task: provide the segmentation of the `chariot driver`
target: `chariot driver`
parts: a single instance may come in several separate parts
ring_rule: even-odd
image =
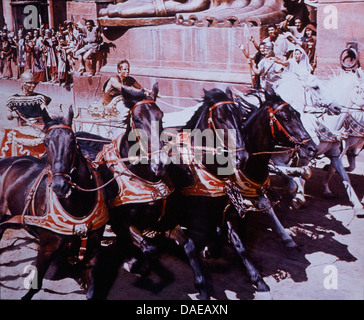
[[[152,91],[144,88],[140,85],[136,79],[130,76],[130,63],[125,59],[120,61],[117,65],[117,75],[113,76],[107,80],[104,84],[103,89],[103,95],[101,101],[96,104],[89,107],[89,113],[94,113],[94,116],[99,117],[108,118],[117,117],[122,120],[127,113],[127,109],[124,104],[122,95],[122,87],[130,91],[140,91],[142,90],[148,94]],[[103,110],[97,110],[101,108]]]
[[[129,91],[138,90],[143,90],[142,86],[138,83],[136,79],[130,76],[130,63],[125,59],[120,61],[117,65],[117,75],[112,77],[105,82],[103,89],[103,93],[104,105],[109,104],[112,100],[114,98],[121,95],[121,91],[123,87],[128,89]]]
[[[94,120],[103,121],[108,120],[109,125],[113,127],[113,131],[105,128],[107,127],[103,127],[107,132],[100,133],[99,131],[95,133],[103,135],[106,137],[111,138],[117,137],[122,132],[124,132],[124,126],[121,122],[127,115],[129,110],[125,106],[122,94],[122,88],[126,89],[129,91],[143,92],[147,95],[151,95],[151,90],[146,89],[141,86],[136,79],[130,76],[130,63],[125,59],[117,63],[117,74],[106,81],[103,86],[103,93],[101,99],[90,104],[88,108],[88,113]],[[92,125],[90,131],[94,130]]]
[[[22,92],[18,94],[15,94],[8,99],[6,106],[9,112],[7,118],[10,120],[17,119],[20,126],[24,126],[30,124],[39,125],[43,124],[42,117],[42,109],[46,109],[52,99],[42,94],[36,93],[34,91],[36,84],[34,80],[34,75],[29,71],[25,71],[21,76],[21,84]]]

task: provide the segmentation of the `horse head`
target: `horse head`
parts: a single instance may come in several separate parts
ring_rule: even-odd
[[[204,96],[202,105],[186,125],[186,129],[193,129],[193,142],[195,146],[199,146],[208,145],[207,151],[202,153],[204,165],[211,171],[220,175],[228,175],[232,174],[233,170],[243,168],[248,158],[248,154],[245,148],[244,140],[239,129],[243,116],[239,108],[234,102],[231,90],[228,87],[225,92],[216,88],[208,91],[204,89]],[[206,137],[206,144],[202,141]],[[224,171],[220,168],[226,166]]]
[[[163,141],[159,138],[163,130],[162,117],[163,119],[163,113],[157,105],[156,100],[159,90],[157,82],[153,87],[151,94],[147,94],[143,91],[133,92],[123,88],[122,93],[124,99],[125,105],[129,110],[128,114],[125,120],[124,119],[127,128],[124,136],[125,140],[121,143],[120,153],[121,157],[130,157],[132,164],[147,164],[150,166],[142,166],[145,171],[148,167],[151,169],[149,173],[145,172],[144,176],[147,175],[150,180],[158,179],[164,175],[167,162],[167,155],[163,150]]]
[[[77,148],[76,138],[72,129],[72,121],[74,115],[72,105],[69,110],[69,115],[65,118],[59,118],[51,119],[45,109],[43,112],[43,120],[45,125],[44,130],[45,133],[44,142],[45,147],[50,169],[49,176],[51,179],[51,186],[58,198],[67,198],[71,193],[71,186],[69,183],[72,172],[75,167]]]
[[[342,105],[338,103],[330,89],[330,87],[324,85],[317,77],[310,74],[306,74],[300,76],[292,72],[285,72],[282,77],[274,86],[274,91],[279,94],[282,98],[293,106],[297,110],[302,113],[327,113],[330,115],[338,115],[341,113]]]
[[[276,95],[270,95],[266,94],[266,100],[263,105],[267,109],[269,116],[269,121],[270,131],[273,139],[276,139],[275,144],[279,144],[293,148],[298,151],[300,157],[310,159],[314,157],[318,150],[316,145],[312,140],[309,134],[304,127],[301,121],[300,113],[293,108],[290,104],[282,100],[282,98]]]
[[[342,105],[338,103],[334,96],[329,87],[324,85],[318,78],[312,75],[309,75],[304,82],[305,93],[306,97],[305,98],[306,106],[309,108],[317,108],[322,110],[329,115],[339,115],[342,109]]]

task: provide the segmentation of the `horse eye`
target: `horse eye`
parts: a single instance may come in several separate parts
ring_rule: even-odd
[[[140,124],[141,123],[141,119],[138,117],[134,117],[133,120],[134,122]]]
[[[291,118],[289,114],[284,113],[283,112],[282,117],[285,121],[290,121],[290,117]]]

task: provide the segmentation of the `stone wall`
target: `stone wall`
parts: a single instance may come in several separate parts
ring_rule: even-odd
[[[318,35],[317,44],[317,50],[318,64],[317,75],[324,77],[331,73],[331,68],[336,69],[340,67],[339,58],[341,53],[346,47],[348,42],[354,42],[358,43],[359,49],[359,54],[364,48],[364,22],[363,18],[364,10],[364,0],[319,0],[317,19],[318,25],[317,31]],[[337,25],[330,19],[335,16],[335,10],[337,10]],[[362,53],[360,57],[361,66],[364,66],[364,54]]]
[[[127,29],[117,38],[111,29],[104,32],[112,41],[117,48],[111,50],[107,63],[102,69],[102,73],[116,73],[116,63],[125,57],[131,64],[131,73],[144,86],[150,88],[155,81],[159,81],[161,94],[166,96],[199,98],[203,93],[203,88],[208,89],[215,87],[220,87],[224,89],[228,86],[239,87],[243,84],[249,84],[251,81],[248,64],[239,47],[242,43],[246,44],[243,28],[209,28],[187,27],[172,24],[161,26],[133,28]],[[260,38],[260,27],[252,27],[250,31],[258,43]],[[191,104],[188,100],[171,99],[169,103],[176,103],[180,106]],[[250,54],[255,54],[256,50],[250,43]]]

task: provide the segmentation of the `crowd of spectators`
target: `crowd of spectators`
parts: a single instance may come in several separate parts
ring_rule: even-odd
[[[254,56],[250,56],[249,51],[244,44],[240,47],[248,60],[252,75],[252,83],[255,88],[263,88],[269,91],[276,80],[279,79],[281,73],[287,70],[295,73],[299,76],[304,76],[308,74],[314,74],[317,65],[316,54],[316,28],[315,13],[311,4],[309,7],[303,0],[284,0],[284,5],[286,9],[286,19],[278,24],[272,24],[267,27],[268,36],[259,45],[252,36],[250,39],[257,51]],[[311,1],[312,4],[317,1]]]
[[[16,32],[8,32],[6,25],[0,32],[0,78],[11,79],[19,79],[21,75],[24,71],[29,70],[34,74],[35,82],[48,82],[63,85],[71,85],[73,81],[73,74],[77,72],[82,75],[86,70],[86,64],[87,59],[94,59],[96,54],[100,49],[103,42],[102,33],[92,20],[86,20],[84,24],[80,23],[66,22],[56,28],[50,28],[46,25],[42,24],[39,29],[25,30],[21,25]],[[96,70],[92,69],[89,71],[91,76],[95,74]],[[79,65],[79,69],[75,70],[77,65]]]

